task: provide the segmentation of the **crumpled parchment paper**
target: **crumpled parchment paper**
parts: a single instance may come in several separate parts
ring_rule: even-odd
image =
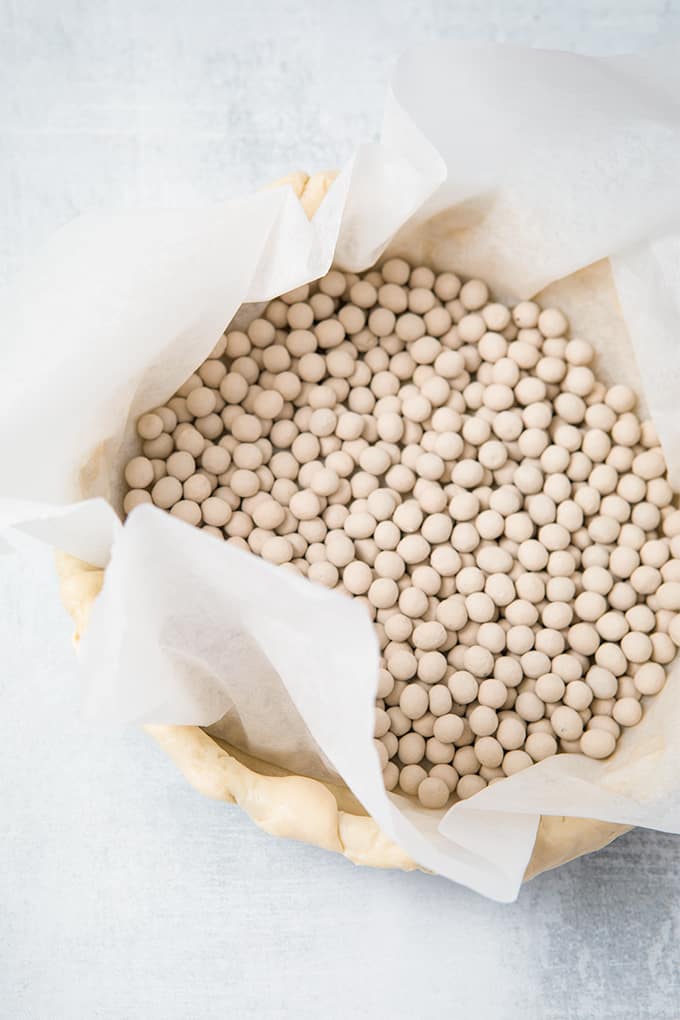
[[[602,59],[508,47],[441,44],[410,51],[396,66],[379,143],[361,146],[339,175],[311,223],[290,189],[264,191],[202,210],[85,215],[58,233],[16,282],[0,308],[2,403],[0,410],[0,526],[9,545],[18,530],[108,570],[79,655],[84,701],[93,718],[210,725],[248,752],[315,777],[341,776],[385,832],[423,866],[499,900],[514,899],[530,855],[540,815],[572,815],[679,831],[680,820],[680,679],[677,669],[638,727],[624,734],[614,757],[603,763],[571,755],[549,759],[442,813],[425,811],[407,797],[385,794],[371,737],[378,650],[372,627],[359,605],[215,540],[154,508],[141,506],[121,525],[122,465],[135,447],[134,420],[168,398],[205,357],[242,304],[261,302],[325,273],[332,263],[357,272],[372,264],[386,250],[487,280],[501,298],[522,299],[543,292],[571,314],[573,329],[600,350],[599,374],[637,386],[661,436],[673,484],[680,488],[680,184],[680,50]]]

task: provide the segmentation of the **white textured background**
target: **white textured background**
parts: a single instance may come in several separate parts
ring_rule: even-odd
[[[68,622],[59,605],[49,558],[39,551],[0,560],[0,1017],[4,1020],[262,1020],[478,1018],[482,1020],[679,1020],[680,1011],[680,839],[638,830],[601,853],[531,882],[514,906],[497,906],[436,878],[356,869],[333,855],[263,835],[239,812],[197,797],[160,752],[136,730],[97,732],[79,720]],[[435,38],[507,40],[600,53],[650,46],[680,34],[680,3],[675,0],[545,0],[391,0],[341,0],[333,4],[278,0],[0,0],[0,282],[10,277],[44,237],[84,208],[212,201],[243,191],[300,167],[313,170],[340,164],[358,142],[375,136],[390,66],[411,42]]]

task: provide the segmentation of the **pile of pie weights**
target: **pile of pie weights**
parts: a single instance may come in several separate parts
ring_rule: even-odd
[[[581,753],[600,760],[612,754],[623,729],[641,721],[644,699],[661,691],[680,638],[680,522],[654,426],[635,415],[636,394],[624,385],[605,386],[592,372],[593,350],[587,341],[570,337],[562,311],[525,300],[511,308],[492,300],[485,284],[394,258],[360,276],[336,270],[273,301],[245,330],[230,330],[172,399],[138,421],[143,453],[126,464],[125,512],[147,501],[216,537],[363,602],[376,628],[382,653],[376,702],[375,741],[387,789],[417,796],[422,805],[438,809],[558,753]]]

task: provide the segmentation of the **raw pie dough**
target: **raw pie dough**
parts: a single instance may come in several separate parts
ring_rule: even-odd
[[[189,781],[198,791],[211,798],[240,805],[259,827],[272,834],[310,843],[342,854],[354,863],[375,867],[414,870],[419,866],[384,835],[347,788],[288,773],[214,739],[197,726],[158,726],[146,725],[146,729],[175,762]],[[535,847],[525,875],[527,880],[535,875],[605,846],[630,827],[589,819],[542,816]],[[85,630],[93,603],[103,584],[104,571],[65,554],[56,553],[62,600],[76,626],[75,643]],[[335,177],[332,171],[310,176],[298,171],[275,184],[292,186],[309,218],[314,214]]]

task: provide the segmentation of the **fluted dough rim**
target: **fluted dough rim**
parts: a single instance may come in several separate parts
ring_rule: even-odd
[[[316,845],[342,854],[355,864],[408,871],[420,868],[405,852],[385,836],[371,817],[341,809],[344,787],[336,787],[311,778],[284,773],[273,775],[258,771],[255,760],[212,738],[197,726],[146,725],[145,729],[174,761],[191,784],[205,796],[240,806],[260,828],[272,834]],[[532,856],[525,874],[525,881],[580,856],[602,848],[631,827],[589,819],[542,816]],[[104,571],[64,553],[57,553],[56,558],[62,602],[74,621],[76,629],[74,639],[76,644],[85,630],[93,604],[103,584]],[[324,171],[311,176],[301,172],[292,173],[271,186],[292,186],[308,217],[312,217],[337,176],[335,171]],[[271,772],[271,768],[263,763],[263,770]]]

